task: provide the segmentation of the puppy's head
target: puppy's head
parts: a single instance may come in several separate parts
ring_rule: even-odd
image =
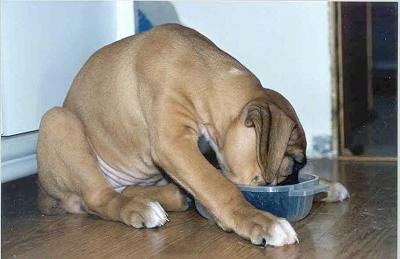
[[[225,162],[228,166],[229,170],[225,175],[237,184],[256,185],[270,184],[274,185],[285,182],[292,178],[297,178],[298,171],[305,165],[306,161],[305,151],[306,149],[306,141],[304,132],[295,112],[290,104],[283,96],[276,92],[265,88],[265,96],[250,101],[242,110],[240,115],[232,125],[227,133],[223,150]]]

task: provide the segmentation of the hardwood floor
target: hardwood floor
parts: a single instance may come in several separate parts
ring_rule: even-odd
[[[169,213],[170,222],[158,229],[137,230],[119,223],[106,221],[87,215],[42,216],[36,209],[36,195],[35,176],[2,185],[2,258],[209,258],[386,258],[396,258],[397,234],[397,163],[370,163],[340,162],[325,160],[310,161],[308,166],[314,173],[329,179],[341,181],[349,190],[351,198],[339,204],[314,203],[311,213],[304,219],[293,224],[300,240],[299,244],[282,247],[257,247],[233,233],[226,233],[197,214],[194,209],[179,213]]]

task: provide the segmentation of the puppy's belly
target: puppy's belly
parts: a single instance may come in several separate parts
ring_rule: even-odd
[[[145,186],[160,185],[164,185],[168,183],[160,173],[150,176],[140,173],[139,174],[139,170],[132,170],[132,172],[127,172],[118,170],[112,167],[105,162],[100,156],[96,154],[99,166],[104,176],[107,180],[117,192],[121,192],[128,186],[134,185]]]

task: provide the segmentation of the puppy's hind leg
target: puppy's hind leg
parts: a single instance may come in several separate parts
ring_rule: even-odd
[[[61,207],[60,203],[61,202],[47,194],[45,190],[41,187],[40,183],[38,183],[38,188],[39,186],[38,193],[38,199],[37,197],[39,211],[44,214],[49,215],[54,215],[63,214],[67,212],[66,210]]]
[[[335,182],[324,179],[319,179],[320,183],[328,186],[329,187],[327,191],[326,192],[327,196],[324,198],[319,200],[319,201],[326,202],[334,202],[343,201],[348,198],[350,197],[348,190],[340,183],[339,182]]]
[[[130,198],[116,192],[106,180],[100,170],[95,156],[86,137],[83,124],[76,115],[64,108],[56,107],[47,112],[41,121],[37,153],[38,154],[39,182],[43,189],[39,193],[39,207],[43,212],[54,213],[59,206],[66,211],[73,213],[79,213],[86,212],[110,220],[120,221],[135,227],[155,227],[163,225],[167,220],[167,215],[159,203],[142,197]]]

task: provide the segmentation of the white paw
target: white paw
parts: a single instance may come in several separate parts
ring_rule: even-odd
[[[266,245],[278,246],[282,246],[288,244],[299,243],[296,232],[287,220],[282,218],[279,218],[271,227],[269,232],[270,236],[269,237],[265,237]]]
[[[350,196],[347,190],[341,183],[337,182],[331,185],[330,184],[327,194],[328,194],[326,198],[325,198],[320,201],[329,202],[333,202],[342,201],[350,197]]]
[[[168,215],[159,203],[160,202],[158,202],[153,201],[148,204],[149,208],[149,209],[146,214],[145,225],[145,227],[150,228],[158,227],[163,225],[168,221],[169,221],[167,217]]]

